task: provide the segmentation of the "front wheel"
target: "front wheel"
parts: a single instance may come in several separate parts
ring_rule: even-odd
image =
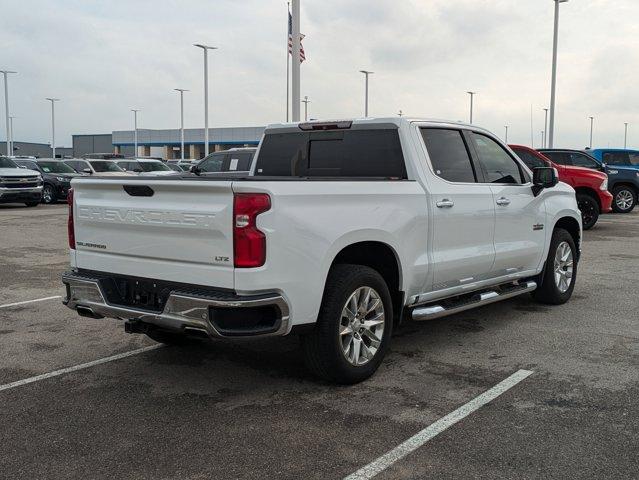
[[[588,230],[593,227],[596,223],[598,219],[599,215],[599,208],[598,204],[594,198],[589,195],[585,194],[577,194],[577,201],[578,207],[581,213],[582,217],[583,230]]]
[[[537,301],[541,303],[558,305],[567,302],[570,298],[574,289],[577,272],[577,252],[574,240],[568,231],[561,228],[556,228],[553,233],[545,268],[541,275],[538,278],[538,288],[533,292],[533,296]]]
[[[51,204],[56,202],[57,200],[54,188],[52,185],[46,184],[45,185],[42,194],[42,199],[43,203],[47,204]]]
[[[368,378],[377,370],[389,346],[393,324],[393,311],[391,297],[386,283],[378,272],[366,266],[346,264],[334,265],[329,273],[315,330],[302,338],[302,342],[307,366],[314,374],[327,380],[342,384],[355,384]]]
[[[636,201],[636,192],[630,187],[622,185],[614,189],[612,193],[613,197],[612,207],[614,212],[621,213],[628,213],[632,211],[635,205]]]

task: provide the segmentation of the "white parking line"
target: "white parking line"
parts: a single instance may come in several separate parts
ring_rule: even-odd
[[[37,302],[45,301],[49,300],[62,298],[61,294],[54,296],[47,297],[31,300],[30,300],[0,305],[0,308],[4,308],[22,305],[30,303]]]
[[[14,388],[39,381],[84,369],[109,362],[117,360],[135,355],[157,349],[165,346],[161,344],[156,344],[131,351],[107,357],[86,363],[58,370],[13,382],[8,384],[0,385],[0,391],[8,390]]]
[[[369,480],[409,454],[448,428],[496,398],[532,374],[532,371],[524,370],[519,370],[501,382],[451,413],[441,418],[401,444],[347,477],[343,480]]]

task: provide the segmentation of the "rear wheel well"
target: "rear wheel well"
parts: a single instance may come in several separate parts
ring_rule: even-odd
[[[639,192],[637,188],[634,184],[627,182],[620,181],[612,185],[610,189],[611,191],[619,187],[625,187],[629,188],[634,192],[636,196],[639,195]]]
[[[579,223],[574,218],[570,217],[563,217],[558,220],[554,227],[555,228],[561,228],[569,232],[573,239],[575,243],[577,250],[577,257],[581,256],[580,255],[580,230]]]
[[[400,267],[398,259],[394,250],[386,243],[374,242],[361,242],[349,245],[339,252],[333,261],[331,266],[338,264],[354,264],[367,266],[375,270],[380,274],[387,284],[392,298],[395,323],[399,322],[403,305],[403,292],[400,291]]]
[[[593,198],[596,202],[598,206],[600,211],[602,207],[599,196],[596,192],[596,191],[591,188],[587,187],[576,187],[575,190],[577,195],[581,194],[583,195],[587,195]]]

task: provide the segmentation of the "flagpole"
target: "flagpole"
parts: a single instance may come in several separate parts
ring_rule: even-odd
[[[292,95],[291,99],[292,115],[292,122],[300,122],[300,108],[301,104],[300,91],[300,0],[292,0],[292,53],[293,51],[291,69],[292,73],[291,78]]]
[[[290,79],[290,70],[289,47],[289,34],[288,30],[290,11],[290,2],[287,2],[287,26],[286,49],[287,68],[286,77],[286,122],[289,122],[289,101],[290,95],[289,96],[290,85],[289,87]]]

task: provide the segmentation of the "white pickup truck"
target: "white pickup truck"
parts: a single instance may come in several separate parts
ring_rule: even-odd
[[[354,383],[373,375],[388,349],[394,327],[404,318],[428,320],[529,292],[538,301],[557,305],[569,300],[575,284],[582,226],[573,188],[558,182],[554,168],[528,169],[507,146],[489,132],[475,126],[443,121],[396,118],[367,119],[271,125],[266,129],[250,174],[243,178],[183,176],[161,178],[121,177],[73,179],[69,206],[69,234],[71,270],[63,274],[67,306],[90,318],[111,317],[125,320],[125,330],[171,344],[193,334],[213,338],[300,334],[308,367],[317,374],[336,383]]]

